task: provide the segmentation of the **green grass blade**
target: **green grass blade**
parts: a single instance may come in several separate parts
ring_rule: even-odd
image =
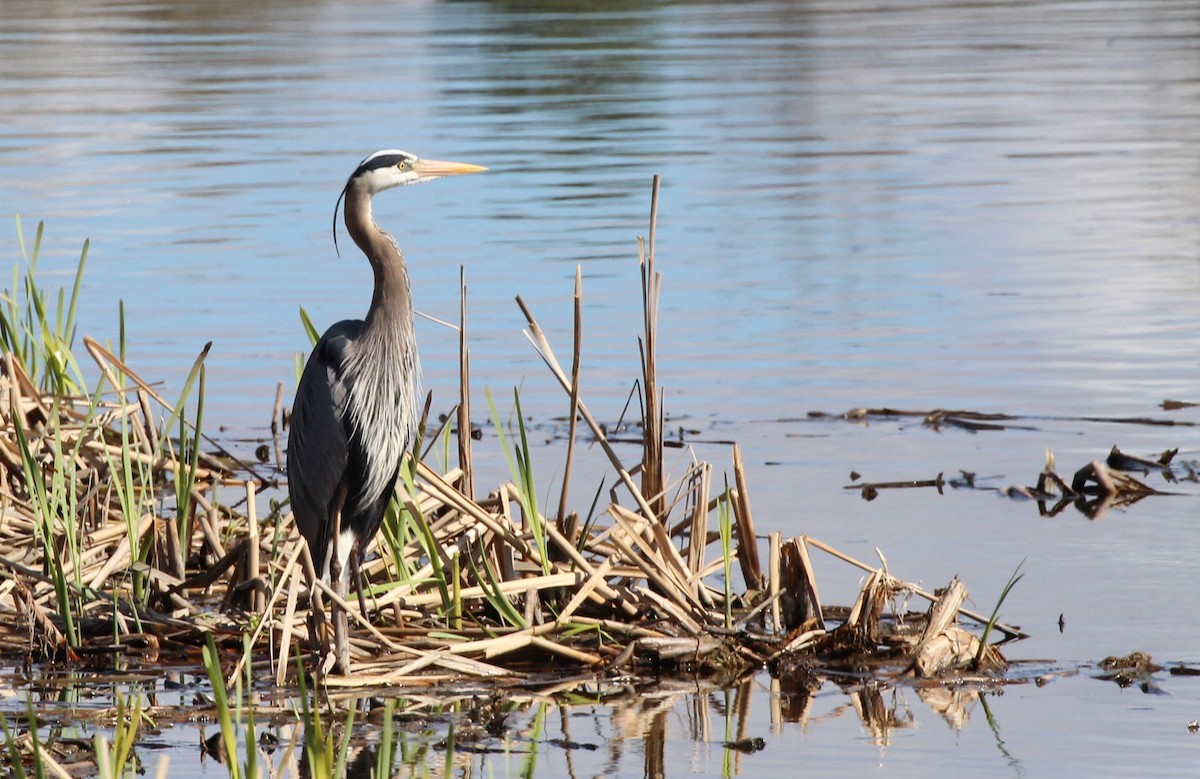
[[[213,691],[214,704],[216,708],[219,725],[228,760],[227,764],[231,779],[240,779],[240,771],[237,755],[238,743],[226,685],[214,637],[211,632],[206,634],[206,643],[202,650],[203,663],[207,672]]]
[[[77,307],[80,295],[82,280],[90,245],[90,239],[85,239],[75,277],[66,318],[63,324],[62,332],[69,348],[73,346],[75,331],[75,322]]]
[[[982,634],[980,641],[980,645],[972,662],[973,666],[977,668],[981,662],[990,634],[994,628],[1002,605],[1013,587],[1023,578],[1024,574],[1019,573],[1027,558],[1023,558],[1016,568],[1003,589],[994,607]]]
[[[305,309],[300,307],[299,312],[300,318],[306,334],[310,342],[310,346],[315,346],[320,337],[320,333],[314,325]]]

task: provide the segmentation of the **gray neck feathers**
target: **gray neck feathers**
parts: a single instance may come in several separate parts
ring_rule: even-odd
[[[402,254],[391,236],[377,227],[371,218],[370,195],[351,187],[346,199],[346,222],[349,233],[371,263],[374,272],[375,286],[371,305],[358,338],[349,351],[346,368],[352,401],[349,405],[352,425],[365,449],[371,466],[363,500],[368,503],[394,487],[389,481],[410,442],[417,423],[417,402],[420,384],[420,369],[413,326],[410,284]]]

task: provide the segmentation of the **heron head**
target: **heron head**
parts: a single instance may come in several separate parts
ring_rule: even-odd
[[[424,182],[451,175],[481,172],[486,171],[486,167],[465,163],[423,159],[402,150],[389,149],[375,152],[364,159],[350,176],[335,205],[334,218],[334,234],[335,248],[337,240],[336,232],[337,212],[342,200],[352,188],[361,187],[369,197],[391,188]]]
[[[463,163],[421,159],[414,155],[400,150],[381,150],[370,155],[360,163],[347,182],[347,189],[352,186],[362,186],[372,195],[390,188],[428,181],[445,176],[486,171],[485,167]]]

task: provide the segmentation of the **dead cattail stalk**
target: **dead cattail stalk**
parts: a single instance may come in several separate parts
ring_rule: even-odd
[[[760,565],[756,539],[746,483],[745,471],[739,447],[736,443],[733,447],[733,466],[737,493],[732,503],[737,526],[739,543],[737,549],[737,554],[746,587],[750,589],[761,590],[764,584],[764,580]]]
[[[247,599],[252,613],[262,615],[266,600],[265,590],[266,585],[260,577],[260,538],[257,514],[255,485],[252,481],[245,484],[247,502],[248,540],[247,547],[247,578],[246,582],[252,585]]]
[[[664,484],[661,402],[656,374],[658,305],[661,276],[655,269],[656,229],[660,176],[653,176],[648,243],[639,240],[639,263],[641,270],[644,332],[642,346],[643,437],[642,494],[649,498],[653,517],[662,518],[664,506],[661,496]]]
[[[782,626],[779,602],[780,601],[781,558],[782,532],[774,531],[769,536],[769,586],[768,590],[771,601],[771,626],[775,633],[782,633]]]
[[[272,435],[274,455],[277,467],[283,468],[284,464],[281,441],[281,429],[283,421],[283,406],[284,382],[278,382],[277,384],[271,420],[270,428]]]
[[[470,404],[470,361],[467,343],[466,315],[467,297],[467,289],[465,281],[465,268],[460,265],[460,321],[458,330],[459,338],[459,400],[457,412],[457,441],[459,466],[463,473],[461,489],[466,498],[474,500]]]

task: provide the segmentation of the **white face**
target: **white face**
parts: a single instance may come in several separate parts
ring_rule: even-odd
[[[367,189],[369,193],[374,194],[390,188],[416,183],[431,178],[423,176],[416,166],[419,162],[416,156],[400,150],[381,150],[370,155],[362,161],[351,178]]]

